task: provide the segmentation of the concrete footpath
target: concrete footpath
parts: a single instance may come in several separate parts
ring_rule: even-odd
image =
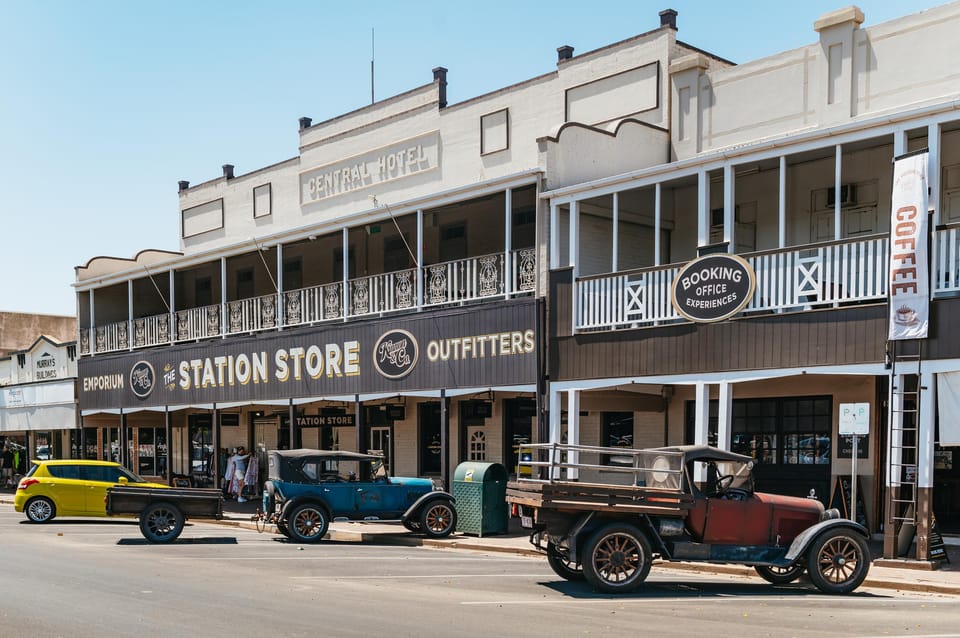
[[[528,541],[528,533],[512,525],[509,533],[483,536],[456,533],[445,539],[430,539],[406,531],[402,526],[395,524],[333,522],[327,538],[338,541],[400,546],[418,546],[436,548],[510,553],[519,555],[540,556]],[[867,587],[906,591],[960,595],[960,545],[948,545],[948,556],[952,562],[924,563],[913,561],[875,560],[863,585]],[[699,572],[741,575],[760,579],[751,567],[732,565],[658,561],[653,565],[657,568],[683,570]],[[252,519],[257,510],[258,502],[239,503],[227,500],[224,504],[224,518],[218,523],[250,529],[259,529]],[[874,557],[882,555],[882,543],[875,541],[870,544]],[[267,526],[265,533],[275,533],[273,526]]]

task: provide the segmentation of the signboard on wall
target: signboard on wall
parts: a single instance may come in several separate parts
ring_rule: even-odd
[[[386,320],[295,329],[145,350],[125,354],[85,357],[79,360],[78,397],[81,410],[277,400],[372,393],[536,384],[537,375],[536,331],[538,303],[536,299],[516,299],[506,303],[449,312],[435,312]]]
[[[678,312],[691,321],[702,323],[714,322],[726,319],[740,312],[752,299],[755,287],[755,274],[750,264],[738,256],[729,254],[710,254],[691,261],[677,274],[672,291],[672,303]]]

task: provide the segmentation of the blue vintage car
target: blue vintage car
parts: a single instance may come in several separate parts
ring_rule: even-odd
[[[437,538],[449,536],[456,527],[456,513],[453,496],[436,488],[430,479],[387,477],[381,456],[349,452],[299,449],[286,451],[275,450],[268,453],[268,477],[264,487],[261,521],[275,524],[278,530],[290,539],[303,543],[314,543],[325,537],[330,520],[360,522],[400,522],[409,530]]]

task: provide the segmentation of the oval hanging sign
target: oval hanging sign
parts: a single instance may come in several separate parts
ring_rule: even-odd
[[[391,379],[400,379],[411,373],[418,362],[419,350],[417,341],[413,334],[405,330],[397,329],[383,334],[376,343],[373,350],[373,362],[376,369],[382,376]]]
[[[755,287],[755,274],[749,263],[736,255],[724,254],[713,254],[701,257],[687,264],[678,274],[673,285],[672,302],[676,310],[682,315],[693,322],[704,323],[724,320],[740,312],[751,301]]]

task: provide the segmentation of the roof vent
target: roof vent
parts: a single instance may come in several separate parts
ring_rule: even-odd
[[[557,48],[558,59],[558,63],[564,61],[569,60],[573,57],[574,47],[567,45],[565,45]]]
[[[445,108],[447,105],[447,96],[446,94],[447,82],[446,78],[448,69],[441,67],[436,67],[432,70],[434,79],[439,85],[439,108]]]
[[[190,182],[185,180],[180,180],[178,183],[178,192],[182,192],[188,190],[190,185]]]
[[[312,123],[312,119],[308,117],[300,117],[299,120],[299,130],[302,131],[310,127]]]
[[[222,167],[224,177],[229,180],[234,178],[234,165],[230,164],[223,164]]]

